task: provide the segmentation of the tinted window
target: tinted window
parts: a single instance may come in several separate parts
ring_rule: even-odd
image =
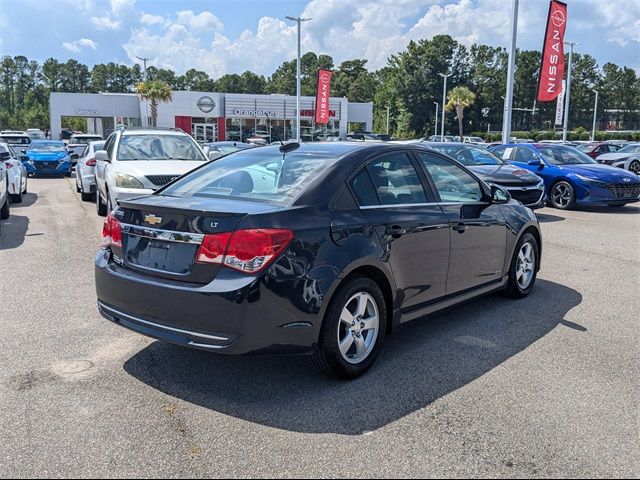
[[[598,162],[575,148],[566,146],[555,146],[551,147],[543,146],[539,146],[538,149],[540,153],[544,156],[546,160],[555,165],[591,164],[596,164]]]
[[[104,146],[103,145],[103,149],[107,151],[109,158],[113,158],[113,154],[115,145],[116,134],[112,134],[107,140]]]
[[[475,178],[458,166],[438,156],[420,153],[418,156],[428,171],[443,202],[470,203],[482,201],[484,195],[479,183]]]
[[[533,151],[527,148],[520,147],[516,149],[515,161],[520,162],[527,163],[531,160],[537,160],[537,158]]]
[[[205,158],[192,137],[185,135],[123,135],[119,143],[117,161],[124,161],[149,160],[172,160],[205,161]]]
[[[385,156],[368,165],[368,170],[375,187],[381,204],[385,205],[419,203],[426,203],[426,197],[423,186],[416,171],[406,153],[398,153]]]
[[[371,179],[367,170],[363,169],[360,173],[355,176],[351,183],[352,190],[356,198],[357,203],[361,206],[379,205],[379,200],[375,189]]]
[[[185,197],[227,197],[256,200],[282,204],[288,204],[295,198],[326,168],[336,161],[335,157],[299,152],[291,152],[284,156],[276,149],[251,149],[235,153],[212,162],[177,181],[161,193],[172,196]]]

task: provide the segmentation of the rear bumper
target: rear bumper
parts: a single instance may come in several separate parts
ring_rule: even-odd
[[[108,261],[110,254],[105,250],[101,250],[96,258],[95,277],[99,311],[107,319],[121,326],[156,339],[188,347],[228,354],[253,354],[262,353],[305,354],[310,352],[317,339],[321,322],[300,311],[286,298],[271,290],[265,278],[241,276],[234,272],[223,270],[211,284],[201,286],[167,281],[141,275],[122,268]]]

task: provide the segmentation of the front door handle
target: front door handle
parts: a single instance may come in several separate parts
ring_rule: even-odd
[[[453,226],[453,230],[454,230],[461,234],[465,232],[466,231],[468,227],[462,222],[459,222],[457,225]]]
[[[403,235],[407,233],[407,230],[399,226],[395,226],[389,227],[388,226],[385,232],[385,233],[390,236],[394,238],[399,238]]]

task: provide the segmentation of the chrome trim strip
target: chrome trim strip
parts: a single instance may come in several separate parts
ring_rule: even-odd
[[[181,232],[157,229],[127,224],[121,224],[122,232],[130,235],[158,240],[171,242],[195,244],[199,245],[202,243],[205,236],[204,234],[196,234],[188,232]]]
[[[230,339],[226,337],[217,336],[202,334],[190,331],[169,327],[161,325],[128,315],[106,306],[102,302],[98,302],[100,308],[117,316],[121,316],[135,322],[144,324],[152,327],[177,333],[211,340],[218,341],[229,341]]]

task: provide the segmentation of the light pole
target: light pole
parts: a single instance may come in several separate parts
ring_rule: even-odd
[[[386,126],[386,130],[387,136],[389,133],[390,115],[390,106],[387,106],[387,113]]]
[[[144,66],[143,74],[145,83],[148,79],[147,74],[147,61],[151,60],[151,58],[146,57],[142,57],[136,56],[136,58],[142,61]],[[149,101],[145,100],[145,110],[146,124],[148,124],[143,126],[148,126],[149,121],[148,102]]]
[[[513,0],[512,19],[511,44],[508,61],[507,84],[504,105],[504,110],[502,134],[502,143],[509,143],[511,135],[512,111],[514,81],[517,33],[517,24],[518,18],[519,0]]]
[[[597,115],[598,99],[598,95],[599,91],[595,90],[595,103],[594,107],[593,124],[592,130],[591,141],[595,141],[596,123]]]
[[[143,62],[143,70],[144,79],[145,81],[148,79],[147,76],[147,61],[151,60],[151,58],[145,57],[141,57],[137,56],[135,57]]]
[[[441,136],[440,141],[444,141],[444,124],[445,110],[446,102],[447,82],[447,78],[452,75],[450,74],[452,73],[444,74],[440,73],[438,74],[444,78],[443,95],[441,121]]]
[[[312,19],[306,18],[287,16],[286,19],[297,22],[297,63],[296,86],[296,142],[301,142],[300,127],[300,101],[301,79],[301,23]]]
[[[574,46],[578,44],[577,42],[563,42],[570,46],[569,60],[568,67],[566,86],[565,110],[564,114],[563,133],[563,143],[567,142],[567,135],[569,114],[570,98],[571,79],[572,71],[572,59]]]
[[[438,118],[439,104],[438,102],[434,102],[432,103],[436,106],[435,123],[434,134],[437,135],[438,123]]]

